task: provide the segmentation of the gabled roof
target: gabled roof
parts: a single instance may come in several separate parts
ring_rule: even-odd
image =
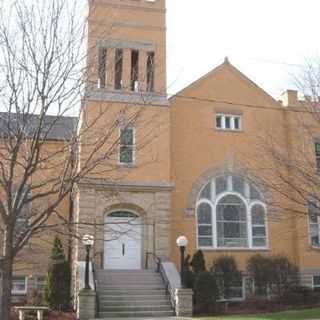
[[[14,113],[0,112],[0,137],[5,138],[15,134],[15,132],[23,127],[25,132],[23,133],[27,137],[31,137],[34,133],[36,129],[39,125],[39,116],[34,114],[20,114]],[[75,117],[57,116],[46,115],[44,119],[43,130],[42,130],[44,134],[48,132],[46,139],[51,140],[69,140],[72,136],[77,125],[78,118]]]
[[[170,99],[173,99],[181,97],[189,97],[191,92],[200,88],[207,82],[213,80],[217,75],[224,74],[231,74],[240,82],[245,86],[249,88],[255,92],[255,94],[260,96],[260,98],[269,104],[271,104],[280,106],[279,102],[276,100],[264,90],[255,83],[229,62],[228,58],[225,58],[224,62],[186,87],[171,97]],[[206,91],[206,95],[210,95],[210,93]],[[212,87],[213,91],[216,88]],[[197,96],[195,98],[202,98]]]

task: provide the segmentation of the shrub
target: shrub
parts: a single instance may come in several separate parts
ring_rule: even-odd
[[[198,273],[195,279],[194,286],[194,297],[196,309],[200,313],[210,312],[214,309],[216,302],[219,297],[219,291],[216,280],[214,276],[211,272],[204,271],[199,273]]]
[[[222,297],[228,298],[232,295],[231,293],[232,287],[241,286],[242,281],[242,277],[241,273],[238,269],[234,257],[225,255],[216,259],[213,263],[211,270],[215,273],[220,291]]]
[[[27,295],[27,304],[30,305],[37,306],[41,306],[43,303],[43,296],[41,292],[36,289],[32,289]]]
[[[198,250],[194,255],[190,264],[194,273],[194,274],[198,274],[198,273],[206,271],[205,260],[202,250]]]
[[[272,270],[272,283],[276,290],[276,293],[279,297],[285,294],[289,290],[298,286],[298,267],[289,261],[288,257],[282,256],[271,256]]]
[[[71,298],[70,295],[71,275],[71,272],[69,264],[65,257],[60,239],[56,237],[53,245],[46,282],[45,291],[45,299],[50,308],[54,310],[65,311],[69,310]]]
[[[272,260],[268,257],[263,256],[259,254],[255,254],[257,255],[254,255],[248,260],[247,265],[247,269],[254,279],[255,283],[256,291],[257,294],[266,294],[269,287],[270,288],[271,287],[273,276]]]

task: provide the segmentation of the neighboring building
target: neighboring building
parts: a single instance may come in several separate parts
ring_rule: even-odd
[[[175,241],[182,233],[190,239],[187,250],[191,255],[198,249],[202,249],[209,264],[219,255],[230,254],[235,257],[241,270],[245,271],[246,261],[254,254],[285,254],[301,269],[303,285],[320,287],[319,249],[320,225],[319,217],[304,215],[298,217],[289,211],[271,210],[270,203],[279,201],[285,206],[286,200],[277,193],[262,188],[259,182],[264,173],[264,165],[273,162],[268,153],[261,154],[261,136],[271,133],[277,144],[287,154],[295,155],[294,150],[303,150],[315,167],[320,157],[320,148],[316,142],[316,154],[313,149],[317,132],[301,141],[301,133],[296,125],[297,113],[289,111],[299,109],[302,103],[298,100],[296,92],[289,91],[284,94],[282,103],[275,100],[234,67],[228,60],[168,100],[166,86],[166,32],[164,0],[91,0],[89,34],[89,82],[81,120],[84,133],[89,123],[96,123],[84,135],[80,152],[81,162],[85,162],[96,140],[104,133],[109,124],[118,119],[119,126],[111,133],[112,141],[120,139],[114,153],[79,183],[74,203],[74,217],[77,225],[91,223],[78,229],[80,234],[89,233],[95,236],[94,259],[98,269],[143,269],[152,254],[172,261],[178,266],[179,253]],[[81,266],[84,260],[84,252],[80,241],[74,240],[73,260],[74,266]],[[15,279],[15,287],[25,294],[26,282],[26,277]],[[74,289],[76,293],[80,282],[78,270],[74,267]],[[42,277],[44,273],[30,270],[27,274]],[[244,298],[246,290],[240,289],[237,298]],[[136,121],[130,121],[133,114],[140,114]],[[250,279],[242,285],[247,288]]]

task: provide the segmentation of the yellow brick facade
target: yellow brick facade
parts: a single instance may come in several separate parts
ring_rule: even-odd
[[[244,176],[258,182],[260,178],[279,179],[264,170],[272,160],[269,153],[263,153],[263,141],[270,135],[278,147],[287,155],[301,155],[301,151],[310,158],[310,163],[315,164],[313,145],[314,141],[297,129],[297,113],[290,111],[302,107],[297,99],[284,98],[282,103],[275,100],[240,72],[227,60],[215,69],[168,100],[166,90],[166,44],[165,1],[100,0],[91,2],[88,46],[89,80],[83,112],[81,116],[83,134],[80,153],[81,165],[85,163],[97,140],[104,137],[106,131],[111,134],[95,157],[102,156],[106,150],[111,150],[106,159],[79,184],[75,202],[74,216],[77,224],[89,222],[92,226],[79,230],[79,234],[88,232],[96,235],[94,251],[97,266],[103,268],[106,254],[104,247],[104,231],[101,226],[110,212],[122,210],[133,212],[142,219],[143,229],[142,235],[141,268],[145,266],[147,253],[151,253],[173,260],[178,268],[179,254],[175,241],[179,235],[187,235],[189,242],[187,253],[192,254],[198,249],[197,240],[196,202],[200,190],[209,181],[223,174]],[[309,225],[307,215],[295,215],[289,210],[269,210],[268,203],[274,201],[281,203],[283,207],[290,205],[286,198],[273,191],[260,189],[267,206],[267,222],[266,226],[268,243],[264,248],[209,248],[203,250],[209,266],[218,255],[230,254],[235,257],[241,270],[245,271],[247,259],[257,253],[268,255],[284,254],[297,264],[304,275],[304,284],[311,285],[312,274],[320,274],[320,251],[311,247],[309,239]],[[121,126],[129,122],[133,115],[140,115],[132,123],[135,130],[135,142],[134,161],[126,165],[119,163],[119,142],[112,146],[120,137]],[[217,130],[216,125],[216,114],[235,115],[241,117],[241,130]],[[132,68],[131,59],[132,50],[139,51],[138,90],[132,90],[130,80]],[[147,52],[155,52],[154,87],[151,92],[147,90]],[[122,50],[122,80],[120,89],[115,89],[115,53],[118,48]],[[106,49],[105,68],[105,83],[102,88],[98,70],[99,51],[102,47]],[[74,262],[84,260],[82,244],[74,240]],[[283,174],[290,177],[290,172],[283,170]],[[284,106],[288,99],[290,105]],[[316,129],[312,135],[317,136]],[[80,275],[74,273],[75,279]]]

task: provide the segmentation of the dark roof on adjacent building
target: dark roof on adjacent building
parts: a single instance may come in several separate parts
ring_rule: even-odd
[[[0,137],[8,137],[11,135],[13,135],[23,128],[24,133],[26,137],[31,137],[39,126],[39,115],[33,114],[20,114],[14,113],[0,112]],[[72,136],[77,127],[78,117],[56,116],[46,115],[44,119],[44,123],[42,129],[43,137],[48,131],[47,138],[49,140],[69,140]]]

